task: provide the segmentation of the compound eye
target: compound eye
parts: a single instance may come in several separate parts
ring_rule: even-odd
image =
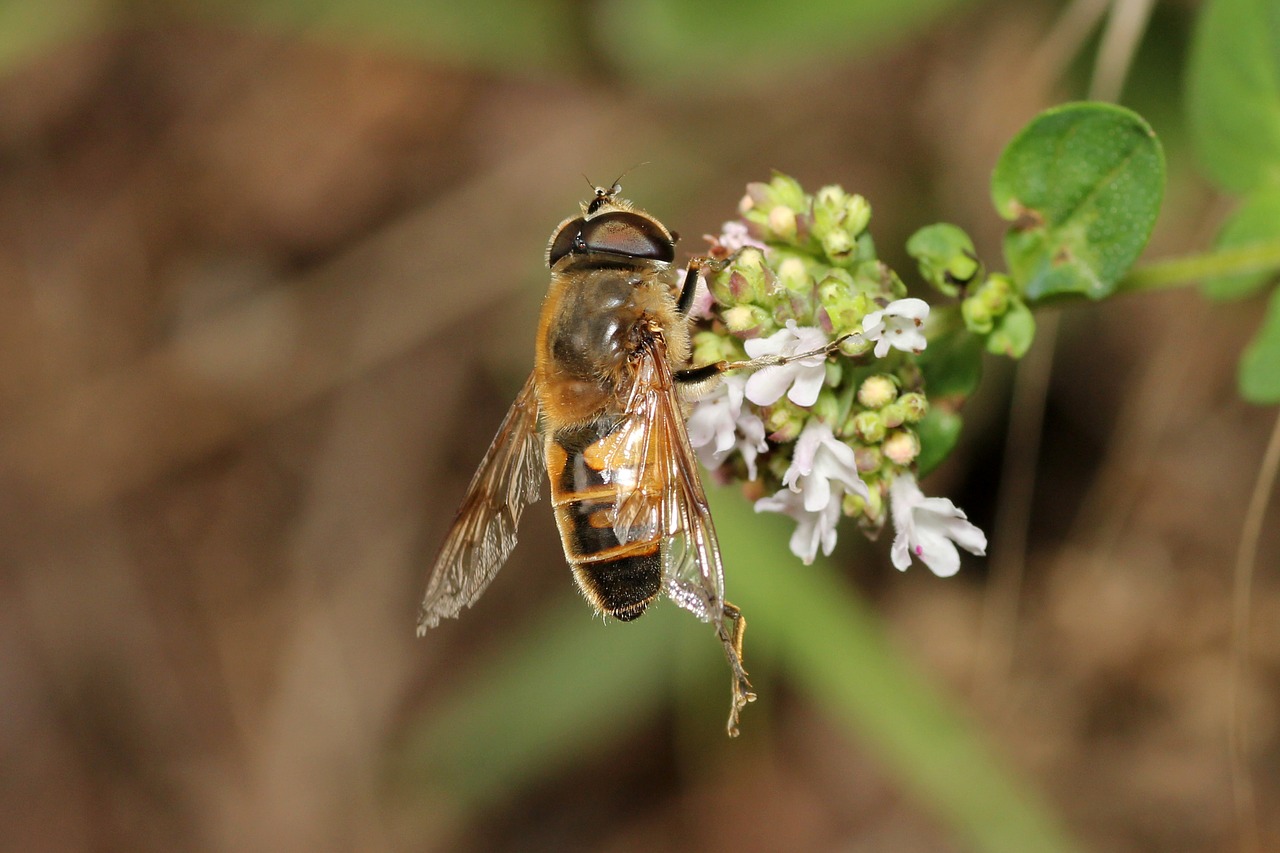
[[[556,234],[552,241],[548,251],[548,266],[554,266],[557,261],[577,248],[576,244],[584,226],[584,221],[581,217],[565,223]]]
[[[588,221],[582,226],[581,237],[588,251],[606,253],[669,262],[674,261],[674,244],[671,238],[649,219],[629,211],[620,211],[599,216]]]

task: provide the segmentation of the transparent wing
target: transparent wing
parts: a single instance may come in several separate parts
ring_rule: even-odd
[[[616,507],[613,528],[620,543],[660,536],[664,539],[664,586],[667,593],[679,606],[722,629],[724,614],[724,577],[719,547],[694,453],[690,445],[663,338],[656,331],[644,338],[635,355],[635,379],[621,423],[612,431],[604,451],[603,470],[609,472],[619,488],[620,499]]]
[[[544,451],[537,431],[538,405],[532,374],[508,412],[470,484],[465,497],[432,570],[419,614],[418,634],[435,625],[442,619],[456,616],[462,608],[471,606],[492,580],[516,544],[518,523],[523,510],[538,499],[545,474]]]

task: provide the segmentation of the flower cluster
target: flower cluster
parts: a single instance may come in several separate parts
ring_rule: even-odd
[[[838,519],[852,516],[870,536],[877,534],[891,514],[896,532],[891,559],[900,570],[918,558],[940,576],[954,574],[960,565],[956,545],[978,555],[985,552],[985,537],[949,500],[925,497],[916,485],[915,464],[922,448],[916,427],[930,410],[917,357],[926,347],[925,324],[931,308],[924,300],[909,297],[901,279],[879,259],[867,228],[872,213],[865,198],[831,185],[810,196],[791,178],[778,174],[768,183],[750,184],[739,208],[741,219],[727,223],[712,243],[712,255],[728,261],[695,302],[694,362],[785,360],[744,375],[731,372],[717,389],[697,403],[688,421],[689,437],[704,464],[722,480],[742,482],[757,511],[786,513],[797,522],[790,549],[806,563],[835,549]]]

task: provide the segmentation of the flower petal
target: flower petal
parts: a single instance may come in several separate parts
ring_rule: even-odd
[[[751,402],[759,406],[768,406],[778,401],[789,389],[792,379],[791,373],[786,367],[778,366],[769,366],[761,369],[748,378],[745,388],[745,396]]]

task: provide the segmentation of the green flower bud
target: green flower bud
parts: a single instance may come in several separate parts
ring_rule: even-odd
[[[833,262],[840,262],[849,258],[856,251],[856,243],[854,237],[845,228],[836,228],[819,237],[823,251]]]
[[[947,223],[941,223],[922,228],[910,237],[906,245],[907,253],[917,260],[922,277],[937,289],[947,295],[958,296],[961,287],[973,280],[978,274],[980,269],[972,240],[962,229]]]
[[[844,372],[844,366],[840,360],[832,360],[825,363],[825,382],[828,387],[835,388],[839,386]]]
[[[801,185],[795,179],[780,172],[775,171],[768,187],[768,194],[773,204],[789,207],[794,212],[805,211],[809,206],[808,199]]]
[[[855,447],[855,461],[857,469],[860,474],[867,474],[878,470],[882,464],[882,455],[879,449],[875,447]]]
[[[901,426],[905,419],[906,415],[904,407],[900,404],[895,402],[883,407],[880,411],[880,415],[883,423],[886,428],[891,429]]]
[[[858,402],[865,407],[871,409],[879,409],[895,400],[898,394],[897,384],[892,377],[884,374],[876,374],[865,379],[859,388],[857,394]]]
[[[993,318],[989,309],[979,298],[971,297],[964,300],[961,304],[961,311],[966,327],[975,334],[984,335],[990,332],[993,327]]]
[[[823,388],[820,392],[818,397],[811,409],[812,415],[824,424],[835,425],[839,419],[841,405],[838,398],[831,388]]]
[[[831,269],[818,286],[818,299],[831,322],[833,335],[842,335],[859,329],[863,317],[873,309],[872,302],[866,294],[858,291],[853,277],[844,269]]]
[[[915,434],[907,430],[896,430],[887,436],[881,446],[884,456],[896,465],[903,467],[911,464],[919,454],[920,450],[919,441]]]
[[[917,423],[927,414],[929,407],[927,398],[919,392],[910,392],[901,396],[898,401],[899,405],[903,408],[906,423]]]
[[[723,311],[721,316],[725,325],[731,333],[741,338],[766,337],[776,331],[776,324],[773,313],[767,309],[756,305],[737,305]]]
[[[709,288],[720,305],[739,305],[749,302],[759,305],[769,305],[776,282],[772,271],[764,261],[764,252],[749,246],[740,252],[730,267],[712,278]]]
[[[846,211],[844,226],[847,231],[855,237],[862,235],[869,224],[872,212],[869,202],[859,194],[848,195],[845,201]]]
[[[864,442],[870,444],[877,444],[885,438],[885,426],[883,420],[878,412],[867,410],[856,414],[853,419],[853,433]]]
[[[711,331],[699,331],[692,338],[692,363],[696,365],[710,364],[722,361],[731,361],[740,359],[743,354],[739,351],[734,338],[726,337]]]
[[[994,273],[980,288],[977,296],[993,317],[999,317],[1008,311],[1010,298],[1013,289],[1011,281],[1005,276]]]
[[[784,398],[776,403],[769,409],[765,422],[771,440],[777,443],[785,443],[794,442],[800,434],[807,420],[809,413],[805,410],[799,408]]]
[[[767,224],[771,233],[770,238],[785,242],[793,241],[797,233],[797,224],[795,211],[789,207],[779,205],[772,208],[767,215]]]
[[[778,267],[777,279],[780,285],[784,288],[791,291],[805,294],[809,294],[813,287],[813,281],[803,260],[793,256],[781,261]]]

